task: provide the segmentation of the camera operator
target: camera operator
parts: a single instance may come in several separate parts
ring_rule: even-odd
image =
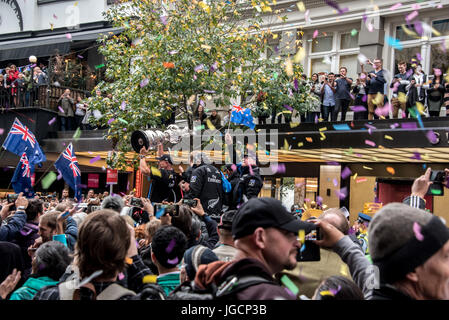
[[[144,146],[140,151],[140,169],[143,174],[151,177],[150,194],[150,199],[152,203],[160,203],[163,201],[176,202],[178,198],[175,189],[176,179],[175,181],[176,174],[172,167],[173,163],[171,158],[168,154],[163,154],[163,148],[162,144],[158,144],[158,157],[155,158],[158,160],[158,168],[159,172],[153,172],[148,166],[145,159],[145,155],[149,152]]]
[[[322,87],[321,88],[321,93],[323,97],[323,103],[322,105],[323,109],[322,113],[323,119],[326,123],[328,121],[329,113],[331,114],[331,121],[333,122],[337,120],[338,110],[335,105],[336,104],[335,97],[336,87],[335,78],[335,74],[331,72],[325,79]]]

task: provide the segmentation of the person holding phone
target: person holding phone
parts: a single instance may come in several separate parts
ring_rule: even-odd
[[[15,201],[4,205],[0,212],[0,222],[8,217],[13,214],[13,216],[8,220],[7,224],[2,224],[0,227],[0,241],[9,241],[14,240],[18,232],[20,232],[25,224],[27,219],[27,216],[25,211],[28,206],[28,201],[23,195],[23,193],[20,193]],[[9,209],[13,206],[17,207],[16,208],[15,213]]]
[[[303,250],[303,256],[308,257],[310,260],[300,260],[292,270],[282,270],[281,275],[287,275],[297,287],[301,288],[302,294],[311,299],[316,289],[324,278],[336,275],[341,275],[349,279],[351,279],[348,267],[335,252],[326,246],[321,247],[317,245],[317,241],[320,241],[323,235],[321,228],[319,228],[319,233],[315,240],[306,240],[305,247],[299,250]],[[318,217],[318,219],[308,220],[311,222],[319,222],[329,223],[343,234],[347,236],[349,228],[349,223],[341,210],[337,208],[333,208],[327,210]],[[317,258],[310,259],[310,255],[304,252],[317,247]]]
[[[372,63],[371,60],[366,61],[373,66],[374,70],[368,73],[368,78],[367,82],[368,86],[368,120],[373,120],[374,118],[375,108],[382,108],[384,105],[384,89],[386,81],[384,75],[384,71],[382,67],[383,63],[381,58],[376,58]],[[361,68],[362,74],[364,71],[364,63],[361,63]]]

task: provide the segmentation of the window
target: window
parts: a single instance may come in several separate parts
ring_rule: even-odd
[[[396,29],[396,38],[401,41],[417,40],[416,39],[416,37],[414,37],[408,34],[407,33],[404,29],[410,31],[411,31],[416,33],[414,29],[414,25],[407,25],[403,24],[402,26],[398,26]]]
[[[433,74],[433,68],[437,68],[441,70],[443,74],[446,73],[449,67],[449,50],[445,50],[447,51],[445,53],[442,49],[441,44],[435,44],[431,46],[431,56],[430,63],[431,61],[430,67],[429,74]]]
[[[313,40],[312,43],[312,53],[323,52],[331,51],[333,46],[333,37],[331,36],[327,36],[323,37],[319,37]]]
[[[441,33],[440,37],[441,36],[449,36],[449,19],[445,19],[443,20],[439,20],[435,21],[432,23],[432,27],[437,31]],[[435,34],[432,35],[435,36]]]
[[[351,33],[343,33],[345,34],[341,34],[341,36],[340,49],[344,49],[357,48],[358,46],[358,33],[354,36],[351,35]]]
[[[405,48],[401,50],[394,50],[394,55],[395,59],[394,66],[395,70],[395,74],[399,73],[398,67],[397,66],[398,62],[403,61],[407,62],[407,70],[411,68],[412,60],[413,59],[420,60],[417,58],[421,58],[421,46],[406,48]]]
[[[347,68],[347,76],[355,80],[357,78],[357,74],[358,60],[357,55],[346,55],[344,56],[340,56],[340,62],[339,67],[343,67],[343,66]]]
[[[323,63],[323,58],[317,58],[315,59],[311,59],[311,69],[310,76],[314,73],[326,72],[330,72],[331,70],[331,65],[327,64],[324,61]]]

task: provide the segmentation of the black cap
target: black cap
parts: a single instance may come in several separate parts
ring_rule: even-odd
[[[272,227],[296,233],[302,229],[307,233],[316,228],[314,224],[298,220],[282,205],[282,202],[273,198],[252,198],[241,207],[237,212],[233,220],[232,227],[232,234],[235,240],[253,233],[255,229],[259,227],[266,228]]]
[[[172,160],[170,156],[166,154],[165,154],[160,157],[156,157],[156,160],[162,161],[166,161],[173,165],[173,164]]]
[[[218,228],[230,230],[232,230],[232,223],[237,210],[228,210],[220,217],[220,221],[218,224]]]
[[[184,182],[190,183],[190,180],[192,175],[192,171],[190,170],[186,171],[181,174],[181,180],[186,181]]]

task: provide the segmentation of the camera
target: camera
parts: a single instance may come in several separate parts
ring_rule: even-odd
[[[316,227],[316,228],[312,230],[305,236],[305,240],[300,249],[298,249],[296,260],[299,262],[316,261],[320,261],[320,247],[313,241],[322,239],[322,233],[320,227]]]
[[[431,171],[430,177],[429,180],[433,182],[429,187],[427,194],[427,195],[436,196],[443,196],[444,194],[444,188],[446,177],[446,173],[443,171]]]
[[[182,203],[187,205],[191,207],[196,207],[197,205],[197,200],[189,199],[182,199]]]
[[[7,194],[7,202],[10,203],[15,203],[15,202],[18,198],[18,194]],[[16,210],[16,206],[14,205],[11,206],[9,211],[14,211]]]
[[[136,207],[143,208],[143,204],[141,200],[141,199],[133,197],[134,198],[131,198],[130,202],[130,206]]]
[[[173,217],[176,213],[177,216],[179,213],[179,205],[175,204],[167,204],[155,203],[154,206],[154,213],[156,218],[159,218],[167,213],[171,216]]]

